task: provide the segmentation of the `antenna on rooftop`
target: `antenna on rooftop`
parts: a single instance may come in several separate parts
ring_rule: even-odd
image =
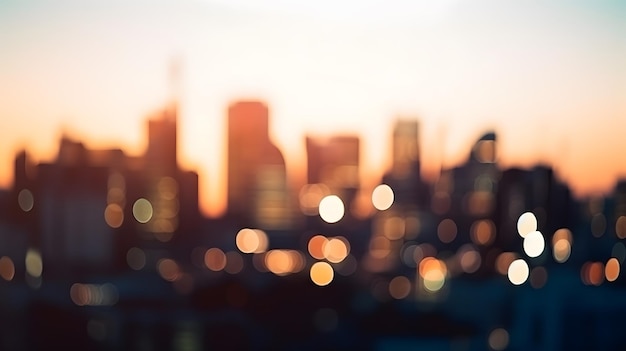
[[[176,110],[180,100],[181,94],[182,65],[182,60],[180,55],[175,55],[170,59],[169,66],[169,76],[170,102],[171,106]]]

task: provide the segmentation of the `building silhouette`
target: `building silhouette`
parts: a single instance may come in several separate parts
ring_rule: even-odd
[[[269,111],[267,105],[259,101],[239,101],[230,105],[228,109],[227,126],[228,149],[227,184],[228,197],[227,206],[229,215],[238,219],[242,226],[251,226],[267,229],[284,229],[290,227],[292,214],[285,162],[282,154],[269,138]]]
[[[115,271],[127,269],[127,251],[134,246],[145,251],[146,262],[153,263],[172,248],[169,244],[181,241],[198,224],[200,217],[198,206],[198,173],[179,169],[176,159],[176,109],[172,107],[161,111],[157,117],[148,121],[148,145],[143,156],[129,156],[119,149],[94,150],[64,135],[60,141],[57,157],[52,161],[32,165],[25,150],[17,154],[15,163],[14,204],[11,210],[18,225],[29,234],[29,246],[38,251],[46,265],[47,276],[64,275],[69,269],[78,274]]]
[[[315,138],[308,136],[306,138],[307,166],[307,184],[322,184],[327,187],[329,194],[337,195],[343,202],[348,213],[353,207],[355,198],[360,186],[359,171],[360,141],[357,136],[334,136],[327,139]]]

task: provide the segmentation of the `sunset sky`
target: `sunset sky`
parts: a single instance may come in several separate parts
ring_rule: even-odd
[[[620,1],[385,0],[338,1],[270,0],[46,1],[4,0],[0,2],[0,187],[11,186],[14,153],[26,147],[38,162],[52,160],[58,149],[58,140],[63,132],[92,148],[121,147],[130,155],[142,154],[146,141],[146,117],[166,104],[172,93],[167,69],[175,57],[181,62],[179,154],[183,168],[198,170],[201,178],[201,204],[205,213],[216,214],[223,210],[225,199],[225,112],[228,104],[238,99],[261,99],[269,105],[272,138],[285,154],[290,175],[298,181],[305,163],[304,134],[358,133],[363,139],[362,173],[369,187],[388,167],[389,144],[393,121],[398,117],[419,119],[424,175],[434,177],[439,167],[456,165],[466,159],[471,144],[489,128],[497,131],[501,166],[528,166],[539,162],[552,164],[578,195],[610,190],[617,178],[626,175],[626,2]]]

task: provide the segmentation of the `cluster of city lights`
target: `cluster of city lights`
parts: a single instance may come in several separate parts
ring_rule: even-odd
[[[117,289],[112,283],[96,284],[90,284],[74,283],[70,289],[70,299],[78,306],[111,306],[116,304],[118,300],[118,294]]]

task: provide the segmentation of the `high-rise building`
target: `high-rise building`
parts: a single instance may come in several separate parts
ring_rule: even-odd
[[[272,142],[269,137],[269,111],[267,106],[259,101],[240,101],[229,105],[227,126],[228,134],[228,204],[228,213],[239,218],[243,225],[257,226],[266,229],[284,229],[290,225],[291,217],[285,162],[281,152]]]
[[[147,186],[147,200],[151,203],[153,214],[145,228],[148,232],[153,233],[159,241],[167,242],[171,239],[179,224],[179,189],[177,157],[177,112],[175,104],[173,106],[160,112],[155,118],[148,121],[148,143],[145,155],[145,167]]]
[[[383,183],[387,184],[394,190],[395,200],[395,208],[402,207],[407,210],[425,210],[430,201],[430,193],[428,185],[421,179],[420,168],[421,169],[418,127],[418,122],[414,120],[398,120],[395,124],[392,139],[392,165],[391,169],[383,178]]]
[[[354,136],[335,136],[325,140],[306,136],[306,141],[307,163],[307,184],[324,184],[328,189],[331,194],[339,196],[347,209],[352,208],[353,203],[360,186],[359,173],[359,154],[360,142],[358,137]]]

